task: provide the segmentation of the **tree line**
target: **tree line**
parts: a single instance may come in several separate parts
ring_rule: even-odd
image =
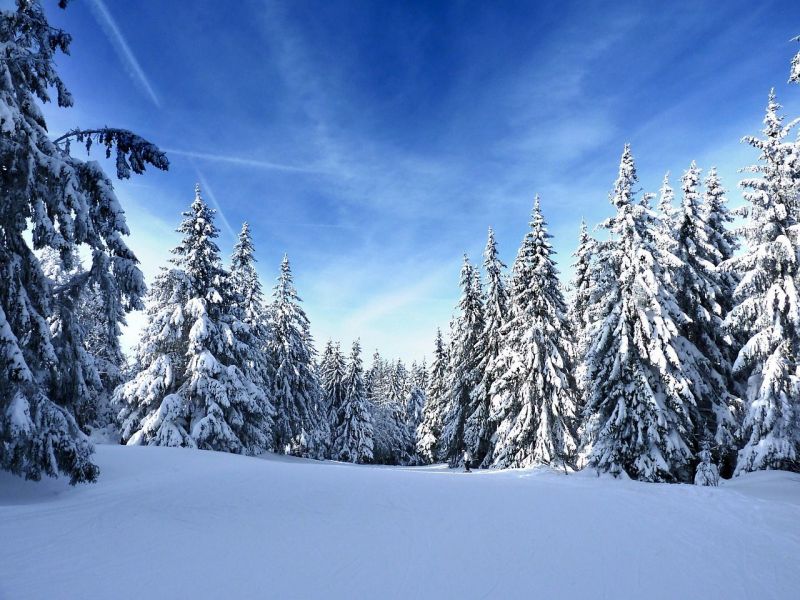
[[[615,212],[598,226],[603,239],[593,238],[582,222],[568,301],[560,282],[538,196],[529,227],[509,274],[505,274],[491,229],[484,256],[485,284],[466,256],[461,273],[461,300],[446,344],[438,332],[427,402],[418,440],[418,453],[429,462],[443,460],[460,465],[465,449],[483,467],[522,467],[534,465],[593,469],[646,481],[716,481],[721,470],[723,476],[764,469],[800,470],[800,300],[797,293],[800,258],[800,143],[789,138],[796,121],[786,122],[771,90],[761,135],[742,138],[758,152],[758,163],[742,170],[756,174],[740,181],[746,205],[732,214],[715,168],[710,169],[701,184],[701,171],[693,161],[681,178],[678,199],[666,175],[658,194],[642,193],[630,145],[625,146],[609,200]],[[739,229],[728,229],[736,215],[745,221]],[[800,79],[796,57],[791,81]]]
[[[798,245],[800,226],[800,147],[771,92],[761,136],[743,138],[759,155],[741,184],[747,204],[737,212],[745,224],[734,230],[724,188],[713,168],[704,175],[693,162],[682,176],[678,195],[666,176],[657,195],[641,192],[631,147],[625,146],[610,198],[614,215],[598,225],[601,235],[594,238],[583,223],[568,294],[560,281],[540,200],[536,198],[529,227],[509,273],[490,229],[481,271],[465,257],[460,276],[461,296],[447,336],[437,331],[431,365],[386,361],[377,353],[365,369],[358,340],[347,354],[331,340],[319,358],[286,256],[268,302],[258,276],[251,230],[245,222],[227,265],[221,260],[215,216],[198,189],[180,224],[181,241],[149,289],[124,237],[130,233],[112,182],[96,161],[78,159],[73,150],[97,147],[114,160],[118,179],[170,166],[165,154],[147,140],[121,128],[77,129],[51,140],[39,105],[54,98],[60,107],[72,106],[72,97],[55,69],[55,54],[68,52],[71,36],[48,23],[39,0],[17,0],[17,7],[0,15],[0,467],[29,479],[66,474],[73,483],[97,479],[90,437],[104,427],[124,443],[191,447],[247,454],[269,451],[363,463],[416,464],[444,461],[457,467],[466,449],[480,466],[497,468],[548,465],[566,470],[588,468],[647,481],[715,481],[719,469],[724,475],[762,469],[800,470]],[[127,312],[146,308],[147,323],[132,364],[126,363],[118,340]],[[791,81],[800,83],[800,53],[792,62]]]

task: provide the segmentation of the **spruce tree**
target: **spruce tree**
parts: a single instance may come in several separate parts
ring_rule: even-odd
[[[363,374],[363,368],[360,343],[357,339],[353,344],[352,350],[343,379],[343,392],[342,401],[336,407],[336,416],[333,431],[333,437],[331,457],[335,460],[358,463],[370,463],[373,459],[373,427]]]
[[[376,388],[382,390],[382,394],[372,406],[374,438],[374,457],[376,462],[383,464],[410,464],[414,451],[414,441],[409,431],[406,419],[407,393],[407,373],[403,362],[399,359],[390,367],[383,363],[380,369],[380,374],[383,382]]]
[[[566,307],[553,258],[554,254],[537,195],[529,228],[513,266],[510,317],[504,331],[506,341],[504,362],[509,367],[494,387],[491,418],[498,423],[492,462],[496,467],[524,467],[536,464],[562,466],[573,461],[577,447],[574,435],[576,400],[576,390],[572,361],[571,333],[566,315]]]
[[[107,430],[113,419],[110,406],[110,400],[114,390],[123,381],[122,370],[125,361],[119,342],[119,324],[108,319],[102,293],[96,285],[89,284],[78,291],[75,307],[77,315],[69,311],[64,303],[57,303],[58,312],[48,318],[53,344],[62,364],[71,365],[72,374],[63,380],[71,385],[61,389],[60,394],[73,396],[75,418],[82,431],[89,433],[105,428],[104,435],[114,437],[114,433]],[[62,286],[86,273],[81,260],[77,258],[71,271],[65,270],[63,261],[59,253],[51,248],[45,248],[40,254],[41,268],[53,287]]]
[[[398,358],[391,372],[387,394],[388,405],[393,439],[393,462],[400,464],[411,464],[415,451],[415,439],[413,433],[409,428],[409,422],[408,399],[411,392],[410,377],[404,363]]]
[[[268,312],[265,305],[262,285],[255,266],[255,250],[249,224],[244,222],[231,256],[229,274],[227,284],[232,295],[237,318],[248,326],[247,341],[249,348],[247,363],[240,366],[255,383],[268,395],[273,367],[269,363],[267,351],[270,336]]]
[[[103,394],[103,388],[98,369],[93,356],[87,352],[85,341],[88,331],[82,308],[87,305],[92,289],[85,287],[75,294],[74,302],[60,302],[54,303],[55,310],[48,319],[53,347],[59,362],[68,373],[61,379],[66,386],[62,389],[54,390],[54,394],[62,397],[65,402],[70,404],[77,423],[83,432],[89,433],[92,425],[96,424],[98,405]],[[40,254],[40,263],[43,274],[48,278],[51,287],[61,286],[85,272],[79,258],[75,259],[73,268],[68,272],[64,267],[64,263],[58,251],[46,247]]]
[[[235,292],[237,308],[241,313],[242,320],[253,330],[264,326],[265,311],[263,289],[255,265],[255,250],[249,225],[244,221],[232,253],[229,279],[229,283]]]
[[[580,226],[578,246],[572,257],[576,258],[573,264],[574,274],[571,285],[573,295],[569,308],[570,321],[577,339],[581,338],[584,332],[588,331],[591,321],[590,315],[591,303],[591,293],[593,286],[591,278],[592,268],[592,260],[596,245],[596,241],[589,235],[586,223],[582,218]]]
[[[406,402],[406,422],[409,429],[409,435],[411,440],[416,444],[416,432],[422,420],[426,397],[425,396],[425,391],[427,383],[427,368],[424,362],[420,364],[414,362],[412,364],[409,389]],[[412,453],[416,454],[416,448]]]
[[[237,299],[228,286],[228,274],[222,267],[217,245],[218,229],[214,222],[215,211],[207,206],[197,185],[194,199],[177,231],[183,235],[181,242],[173,251],[173,269],[163,269],[153,286],[148,313],[149,321],[139,348],[138,358],[139,372],[115,392],[114,401],[120,407],[119,418],[122,424],[122,440],[129,445],[179,446],[238,453],[256,454],[271,448],[273,408],[262,390],[249,378],[243,365],[252,360],[249,327],[239,319],[235,305]]]
[[[731,259],[739,246],[735,231],[730,228],[734,218],[727,206],[726,190],[722,186],[715,167],[711,167],[704,182],[704,193],[701,211],[702,218],[708,231],[709,243],[715,250],[718,260],[715,265],[720,284],[722,288],[722,293],[718,298],[723,316],[727,315],[733,307],[733,295],[739,280],[737,273],[729,269],[723,268],[722,264]],[[724,344],[720,344],[720,350],[726,355],[729,365],[733,363],[736,353],[741,345],[739,340],[731,339],[730,334],[723,337]],[[733,385],[729,383],[729,389],[733,389]]]
[[[710,442],[704,441],[701,445],[701,449],[698,455],[699,460],[694,479],[694,484],[701,486],[719,486],[719,470],[712,460],[712,454],[710,448]]]
[[[681,265],[673,273],[676,300],[679,308],[689,318],[678,323],[680,333],[699,350],[701,356],[694,362],[697,366],[696,376],[690,379],[696,405],[691,407],[694,441],[713,439],[723,460],[735,451],[736,421],[734,411],[739,401],[727,391],[731,380],[728,346],[724,339],[723,322],[731,291],[727,284],[727,278],[717,267],[723,260],[723,254],[713,242],[713,237],[723,234],[706,220],[711,216],[710,207],[704,207],[699,190],[700,170],[693,161],[682,179],[682,193],[681,206],[673,218],[674,230],[671,248]]]
[[[325,451],[325,443],[329,436],[328,424],[321,411],[322,393],[314,365],[315,353],[308,319],[300,304],[301,300],[295,288],[288,257],[284,256],[278,281],[274,289],[273,301],[270,313],[272,320],[270,347],[271,360],[275,370],[272,395],[276,412],[276,450],[281,453],[288,453],[302,456],[321,457]]]
[[[489,419],[492,386],[502,375],[506,367],[502,360],[503,339],[502,330],[508,316],[509,301],[505,278],[506,266],[499,257],[493,229],[489,228],[487,243],[484,252],[484,269],[486,276],[486,296],[484,312],[484,329],[481,342],[478,369],[481,378],[471,410],[466,419],[464,437],[466,447],[471,451],[473,464],[485,466],[491,458],[493,437],[496,423]],[[479,277],[476,270],[474,280],[476,296],[481,294]]]
[[[694,405],[691,382],[697,376],[694,363],[700,355],[689,341],[679,335],[678,324],[688,320],[681,312],[673,295],[667,270],[680,267],[679,261],[654,241],[655,216],[646,205],[635,200],[637,176],[631,148],[626,144],[621,160],[618,177],[610,199],[617,213],[603,224],[610,238],[598,247],[598,263],[605,265],[607,276],[602,279],[600,303],[604,314],[587,357],[587,376],[590,386],[584,435],[589,467],[646,481],[688,481],[690,476],[688,465],[693,455],[691,446],[693,426],[691,416]]]
[[[574,349],[572,361],[575,366],[575,381],[577,388],[579,401],[576,409],[579,415],[583,408],[583,399],[588,384],[585,380],[585,359],[588,347],[591,341],[593,328],[597,320],[597,306],[592,297],[596,287],[593,278],[596,267],[594,263],[597,242],[590,236],[585,222],[582,218],[580,226],[578,247],[573,254],[575,261],[572,265],[574,270],[574,274],[571,284],[572,295],[568,310],[568,318],[574,338]]]
[[[727,317],[726,324],[736,338],[746,340],[733,365],[734,375],[743,382],[745,391],[744,446],[739,452],[736,473],[765,469],[782,469],[800,471],[800,428],[798,424],[800,390],[797,369],[800,352],[800,300],[797,293],[798,275],[800,271],[800,228],[797,199],[800,189],[795,161],[796,144],[785,141],[794,124],[785,125],[773,91],[771,90],[764,122],[763,137],[747,136],[744,141],[759,151],[759,163],[746,170],[760,175],[740,182],[749,205],[742,212],[748,219],[743,231],[747,252],[729,260],[723,266],[739,273],[742,277],[732,297],[735,305]]]
[[[329,341],[320,365],[320,375],[323,397],[322,405],[325,415],[333,426],[339,406],[343,403],[345,391],[344,381],[345,377],[345,363],[339,342],[334,343]]]
[[[712,166],[704,182],[704,197],[701,211],[703,220],[709,231],[709,242],[716,250],[723,262],[728,260],[732,257],[739,246],[735,233],[729,228],[734,218],[727,207],[726,192],[721,183],[716,168]],[[737,282],[733,274],[724,272],[719,276],[723,278],[723,284],[732,292]]]
[[[676,218],[678,218],[674,204],[674,191],[669,182],[670,173],[668,171],[664,176],[660,190],[659,188],[658,212],[659,232],[666,238],[672,237]]]
[[[367,397],[370,403],[376,406],[382,404],[386,394],[385,387],[385,381],[386,365],[377,348],[373,355],[372,364],[366,374],[366,381]]]
[[[484,354],[484,337],[485,323],[483,302],[478,273],[465,254],[461,274],[460,284],[462,292],[458,307],[459,313],[454,325],[451,347],[447,396],[440,445],[440,459],[448,462],[452,468],[463,463],[463,453],[465,449],[473,450],[471,446],[477,441],[474,437],[468,441],[465,437],[465,424],[469,416],[473,414],[483,399],[481,392],[481,360]]]
[[[417,429],[416,440],[416,454],[423,463],[431,464],[437,461],[439,454],[439,444],[446,406],[448,371],[448,357],[441,329],[437,329],[432,362],[426,388],[426,398],[422,421]]]
[[[790,72],[789,83],[800,83],[800,52],[797,52],[793,58],[791,64]],[[793,38],[793,41],[800,41],[800,36],[796,36],[798,37]]]
[[[81,413],[86,406],[80,394],[85,385],[94,385],[91,362],[79,318],[82,299],[88,287],[98,291],[105,322],[109,323],[110,343],[117,346],[118,329],[128,310],[141,308],[145,286],[136,258],[123,240],[129,231],[112,183],[96,161],[85,162],[71,155],[71,142],[77,142],[88,150],[97,143],[110,155],[115,150],[117,178],[143,173],[146,163],[167,170],[168,160],[156,147],[127,130],[113,129],[73,130],[53,141],[49,136],[41,104],[49,101],[54,90],[58,107],[71,107],[73,99],[55,68],[56,53],[68,54],[72,36],[50,25],[38,0],[18,0],[15,7],[0,11],[0,163],[0,358],[0,468],[30,479],[65,474],[72,483],[95,480],[99,470],[91,461],[92,446],[75,420],[90,421]],[[58,253],[69,279],[55,286],[43,273],[35,252],[49,247]],[[79,247],[89,251],[91,263],[87,271],[75,272]],[[55,318],[60,324],[55,336],[47,324]]]

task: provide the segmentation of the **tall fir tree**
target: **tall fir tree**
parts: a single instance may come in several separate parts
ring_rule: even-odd
[[[239,365],[249,379],[254,382],[265,395],[268,402],[272,405],[271,393],[274,368],[268,351],[271,333],[269,315],[265,302],[262,285],[255,266],[255,249],[249,224],[244,222],[231,254],[229,275],[227,279],[228,292],[232,295],[235,316],[248,327],[240,332],[248,349],[245,362]]]
[[[789,83],[800,83],[800,52],[797,52],[793,58],[791,63],[790,72]],[[798,37],[793,38],[793,41],[800,41],[800,36],[796,36]]]
[[[478,369],[481,379],[471,411],[466,420],[464,438],[466,446],[471,452],[473,464],[484,466],[491,460],[493,440],[496,423],[489,418],[492,386],[502,375],[506,367],[502,359],[502,353],[504,342],[502,331],[508,317],[509,301],[505,272],[506,266],[500,259],[493,229],[489,228],[487,242],[484,252],[484,271],[486,275],[486,295],[484,313],[484,325]],[[476,294],[480,285],[480,280],[475,276]]]
[[[723,268],[722,265],[733,257],[739,246],[735,230],[731,229],[734,217],[727,205],[726,191],[722,186],[716,168],[712,167],[709,171],[704,182],[704,194],[701,215],[709,234],[709,243],[715,250],[718,260],[715,266],[722,290],[719,300],[723,317],[727,315],[733,307],[734,293],[739,280],[738,274],[732,270]],[[745,340],[732,339],[731,335],[725,335],[724,344],[720,344],[720,350],[726,355],[729,366],[733,363],[736,353]],[[733,390],[735,386],[730,382],[728,386],[729,390]],[[723,322],[723,329],[729,333]],[[728,375],[732,376],[729,369]]]
[[[374,455],[375,461],[384,464],[409,464],[412,460],[414,442],[409,431],[406,420],[407,373],[402,361],[398,359],[392,366],[383,365],[381,372],[384,380],[380,387],[383,391],[383,396],[373,405]]]
[[[427,382],[425,405],[423,411],[423,417],[416,434],[416,454],[422,462],[429,464],[437,461],[439,454],[439,446],[446,405],[448,373],[448,365],[449,361],[445,343],[440,329],[437,329],[434,347],[433,357]]]
[[[579,400],[576,409],[580,413],[583,408],[583,399],[588,385],[585,376],[585,359],[588,347],[591,341],[593,328],[597,320],[597,305],[593,301],[595,265],[596,240],[589,234],[585,220],[581,219],[578,246],[573,255],[575,260],[572,265],[574,270],[574,274],[571,284],[571,297],[568,310],[568,319],[573,333],[574,343],[574,350],[572,360],[575,367],[575,380]]]
[[[674,203],[675,196],[674,191],[670,184],[670,174],[668,171],[664,176],[659,192],[658,198],[659,198],[657,207],[658,213],[659,232],[666,238],[670,238],[672,235],[677,222],[675,222],[678,217]]]
[[[318,376],[322,387],[324,390],[324,373],[328,367],[327,366],[331,361],[334,349],[334,344],[333,340],[329,338],[325,345],[324,349],[318,363],[317,370]]]
[[[422,365],[415,362],[412,364],[406,401],[406,415],[405,419],[408,430],[408,438],[413,447],[410,454],[416,455],[416,432],[423,419],[423,413],[426,399],[425,394],[427,379],[427,368],[423,361]]]
[[[61,393],[74,395],[75,418],[82,431],[114,438],[110,399],[116,387],[123,382],[122,371],[125,361],[119,342],[119,323],[109,321],[102,293],[95,285],[87,285],[79,291],[75,305],[77,314],[65,313],[64,304],[58,304],[59,312],[50,316],[48,320],[54,346],[62,363],[70,364],[74,374],[65,379],[73,384]],[[60,254],[52,248],[45,248],[40,254],[41,267],[51,286],[58,287],[86,273],[79,257],[70,272],[66,271]],[[101,434],[96,430],[104,430]]]
[[[238,453],[256,454],[272,448],[273,408],[263,391],[250,379],[241,365],[246,364],[259,349],[251,347],[249,327],[239,319],[235,306],[236,297],[227,286],[227,273],[222,267],[217,244],[218,230],[214,222],[215,211],[207,206],[197,185],[194,199],[177,231],[183,235],[181,243],[173,251],[173,269],[164,269],[154,283],[148,312],[149,322],[143,336],[138,355],[139,373],[115,392],[114,401],[120,408],[119,419],[122,424],[122,440],[129,445],[181,446]]]
[[[749,205],[740,213],[748,219],[742,230],[746,244],[746,252],[727,261],[724,266],[739,273],[741,278],[733,297],[735,306],[727,316],[726,324],[736,338],[746,340],[733,365],[733,372],[744,384],[746,410],[743,424],[744,446],[739,452],[736,473],[765,469],[782,469],[800,471],[800,423],[800,382],[797,371],[800,348],[800,299],[797,292],[798,276],[800,272],[800,227],[797,198],[800,191],[796,161],[797,145],[786,140],[794,124],[785,125],[773,89],[769,96],[762,137],[748,136],[743,140],[760,152],[759,163],[746,170],[759,175],[740,182]]]
[[[276,448],[278,452],[314,457],[324,456],[326,442],[329,438],[329,425],[322,413],[322,392],[314,364],[315,354],[309,321],[300,304],[301,300],[295,287],[288,257],[284,256],[273,295],[273,301],[270,312],[272,321],[270,347],[271,360],[275,370],[272,395],[276,412]]]
[[[0,468],[30,479],[65,474],[72,483],[95,480],[99,469],[91,461],[92,446],[75,419],[85,406],[81,395],[84,384],[96,374],[85,346],[87,340],[79,320],[80,303],[88,287],[98,292],[105,322],[109,324],[109,344],[118,349],[119,328],[128,310],[141,308],[145,286],[137,260],[123,239],[129,233],[124,214],[109,179],[97,162],[79,160],[70,154],[70,142],[79,142],[88,151],[93,143],[101,145],[109,156],[115,149],[117,178],[143,173],[147,164],[166,170],[169,162],[159,149],[129,131],[118,129],[73,130],[53,141],[48,135],[46,121],[40,105],[50,101],[54,89],[58,107],[71,107],[73,99],[55,68],[56,54],[68,54],[72,36],[49,24],[39,0],[17,0],[16,7],[0,11],[0,149],[0,386]],[[70,278],[56,287],[44,275],[35,252],[49,247],[58,253]],[[80,247],[91,254],[89,269],[78,273],[74,271]],[[55,318],[60,323],[58,331],[52,333],[47,322]]]
[[[727,206],[726,190],[722,186],[716,168],[712,167],[709,171],[704,182],[704,197],[701,211],[703,219],[709,230],[709,241],[716,250],[723,262],[732,258],[739,245],[735,232],[729,228],[734,218]],[[721,277],[726,278],[723,282],[732,291],[737,282],[733,274],[724,272]]]
[[[367,398],[371,404],[377,406],[383,402],[386,394],[385,387],[385,377],[386,365],[377,348],[373,354],[371,367],[367,370],[365,381],[367,392]]]
[[[460,311],[455,322],[451,342],[448,389],[440,445],[440,459],[448,462],[451,467],[462,464],[464,450],[471,450],[476,441],[474,437],[468,440],[465,437],[465,424],[483,400],[481,392],[481,360],[484,354],[484,336],[485,324],[483,300],[478,273],[465,254],[461,274],[460,284],[462,292],[458,307]]]
[[[339,342],[334,343],[330,341],[327,346],[320,365],[320,375],[323,397],[322,406],[326,416],[333,426],[339,407],[343,401],[345,393],[345,362]]]
[[[692,410],[694,406],[691,383],[695,376],[694,365],[700,354],[678,331],[678,324],[687,321],[678,306],[671,289],[668,270],[680,267],[679,261],[658,243],[654,235],[656,219],[645,203],[635,201],[637,178],[633,155],[626,144],[621,160],[619,172],[610,200],[617,214],[603,224],[610,237],[598,247],[598,262],[607,270],[600,287],[599,301],[603,311],[603,318],[587,357],[587,375],[591,385],[585,416],[585,446],[589,466],[618,476],[624,473],[633,478],[648,481],[688,481],[691,475],[689,465],[692,458]]]
[[[680,266],[673,272],[675,297],[680,310],[690,318],[678,323],[680,333],[699,350],[701,356],[695,361],[698,375],[690,380],[696,404],[691,407],[694,439],[693,450],[698,451],[698,441],[713,439],[720,459],[731,461],[736,449],[736,423],[735,412],[739,400],[729,392],[731,366],[729,353],[723,329],[723,321],[731,292],[726,277],[717,267],[723,260],[723,254],[713,241],[714,236],[723,234],[707,220],[711,215],[709,208],[704,206],[699,189],[700,181],[700,170],[693,161],[682,179],[682,192],[681,205],[672,220],[675,226],[671,238],[671,249],[680,262]]]
[[[366,393],[360,343],[357,339],[353,344],[352,350],[343,379],[343,394],[342,401],[336,407],[336,417],[333,429],[333,437],[331,457],[336,460],[359,463],[368,463],[373,460],[374,434],[369,404]]]
[[[529,231],[524,238],[513,267],[510,317],[506,326],[505,364],[509,367],[494,386],[491,416],[498,424],[492,462],[496,467],[524,467],[536,464],[563,466],[573,461],[577,448],[574,434],[576,402],[576,389],[572,361],[571,333],[566,314],[567,310],[554,261],[550,238],[537,196],[534,205]]]
[[[399,464],[411,464],[415,451],[415,438],[414,433],[409,427],[409,397],[411,393],[411,377],[403,361],[398,358],[395,363],[390,376],[388,390],[388,398],[391,409],[391,419],[394,432],[395,444],[395,461]]]

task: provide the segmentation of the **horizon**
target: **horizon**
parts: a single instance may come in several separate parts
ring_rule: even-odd
[[[359,336],[367,361],[377,347],[385,358],[429,359],[437,326],[445,332],[459,297],[458,276],[464,251],[479,264],[489,226],[494,227],[502,259],[510,266],[527,228],[534,196],[539,192],[564,282],[568,279],[581,216],[591,229],[612,212],[608,200],[623,144],[631,142],[643,190],[656,192],[666,170],[679,199],[679,178],[693,159],[704,172],[716,165],[732,206],[740,204],[737,171],[757,158],[739,139],[760,130],[769,88],[774,87],[787,115],[798,114],[800,103],[787,84],[789,59],[797,50],[791,17],[800,17],[800,6],[787,1],[763,3],[754,11],[745,3],[679,2],[653,9],[640,2],[589,7],[554,3],[497,5],[309,2],[289,4],[242,2],[234,12],[209,3],[187,5],[149,1],[133,6],[93,1],[47,12],[52,22],[74,36],[71,57],[58,58],[62,76],[76,99],[70,112],[46,104],[45,115],[54,135],[76,126],[112,125],[137,131],[167,152],[171,171],[114,183],[132,233],[129,239],[149,283],[180,238],[174,231],[193,197],[195,181],[217,213],[223,259],[227,260],[242,221],[250,222],[265,293],[269,296],[283,253],[287,252],[318,350],[331,338],[346,347]],[[124,336],[129,351],[145,318],[135,313]],[[91,90],[101,80],[104,93]]]

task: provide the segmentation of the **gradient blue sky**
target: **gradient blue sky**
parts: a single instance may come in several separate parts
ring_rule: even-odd
[[[378,346],[385,355],[409,359],[429,355],[436,326],[446,327],[458,295],[458,273],[464,251],[479,261],[489,225],[495,228],[502,256],[510,264],[526,229],[534,194],[538,192],[566,276],[582,215],[593,226],[612,212],[607,200],[624,142],[631,142],[645,190],[656,190],[665,171],[672,171],[674,184],[693,158],[704,169],[716,164],[736,203],[737,169],[753,161],[753,152],[739,143],[740,136],[758,131],[771,85],[791,116],[800,114],[800,89],[786,85],[789,62],[797,48],[789,39],[800,32],[800,3],[796,1],[532,2],[249,1],[73,0],[65,12],[45,0],[52,21],[73,33],[72,56],[59,59],[60,70],[76,99],[73,110],[46,111],[53,134],[75,126],[113,125],[133,129],[168,151],[172,169],[116,184],[132,230],[131,241],[149,281],[178,239],[174,230],[198,180],[207,198],[219,209],[222,248],[227,256],[243,219],[251,223],[265,287],[271,288],[282,254],[287,251],[319,346],[330,336],[346,344],[359,335],[368,355]],[[143,319],[134,315],[126,340],[129,345]]]

